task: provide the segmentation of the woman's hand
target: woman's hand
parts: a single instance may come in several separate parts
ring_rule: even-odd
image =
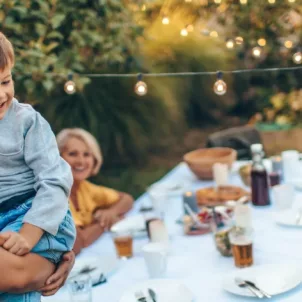
[[[43,296],[50,296],[55,294],[64,284],[67,278],[69,273],[73,267],[75,260],[75,255],[73,251],[71,251],[64,254],[62,260],[54,274],[49,277],[46,282],[46,285],[42,288],[40,290]]]
[[[100,209],[96,211],[94,215],[94,219],[99,222],[100,226],[107,230],[108,228],[109,230],[111,226],[119,220],[119,218],[118,216],[113,209]]]

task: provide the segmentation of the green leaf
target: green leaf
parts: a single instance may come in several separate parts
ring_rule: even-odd
[[[64,14],[58,13],[54,15],[50,22],[51,22],[53,28],[55,29],[59,27],[62,23],[64,20],[66,16]]]
[[[54,83],[51,79],[47,79],[43,81],[42,84],[44,88],[45,88],[47,92],[49,92],[53,89],[54,85]]]
[[[47,39],[57,39],[61,40],[65,37],[62,35],[63,34],[57,31],[52,31],[47,35]]]
[[[43,24],[40,23],[36,23],[35,26],[36,32],[37,32],[39,36],[43,36],[45,35],[47,30],[47,26]]]

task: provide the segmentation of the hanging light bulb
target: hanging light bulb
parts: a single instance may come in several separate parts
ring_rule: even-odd
[[[214,3],[217,4],[221,4],[222,0],[214,0]]]
[[[266,39],[262,38],[260,38],[260,40],[259,38],[257,42],[258,44],[258,45],[263,47],[264,46],[266,45]]]
[[[284,42],[284,46],[289,49],[290,48],[294,47],[293,46],[293,42],[289,40],[287,40]]]
[[[247,4],[248,1],[246,0],[240,0],[240,3],[243,4]]]
[[[68,81],[65,83],[64,88],[65,92],[68,94],[74,94],[76,91],[76,86],[73,80],[73,76],[74,75],[70,74],[68,76]]]
[[[222,80],[222,76],[223,76],[222,72],[218,71],[220,72],[217,72],[217,80],[214,84],[213,88],[215,93],[218,95],[224,95],[227,91],[227,84]]]
[[[295,0],[288,0],[289,3],[295,3]]]
[[[147,85],[143,80],[142,82],[143,75],[141,74],[139,74],[137,78],[138,80],[139,81],[135,84],[135,88],[134,89],[136,94],[140,96],[142,96],[146,95],[148,90]]]
[[[240,36],[239,36],[235,38],[235,41],[237,45],[241,45],[243,42],[243,38]]]
[[[301,64],[302,62],[302,53],[300,51],[296,52],[293,56],[293,59],[294,63],[299,64]]]
[[[252,54],[255,58],[259,58],[260,57],[262,53],[262,49],[259,47],[254,47],[252,50]]]
[[[188,3],[192,2],[192,0],[185,0],[186,3]]]
[[[180,35],[185,37],[186,36],[188,35],[188,30],[185,28],[184,28],[180,31]]]
[[[218,36],[218,32],[216,31],[211,31],[209,35],[212,37],[217,38]]]
[[[268,0],[268,3],[273,4],[277,1],[274,0]]]
[[[142,11],[146,11],[146,7],[147,8],[145,4],[143,4],[141,8]]]
[[[234,41],[232,39],[228,39],[226,42],[226,47],[229,49],[233,49],[234,47]]]
[[[168,17],[166,16],[165,15],[162,19],[162,24],[167,25],[171,22],[170,21]]]

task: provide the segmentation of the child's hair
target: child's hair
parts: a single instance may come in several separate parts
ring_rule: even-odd
[[[14,61],[15,59],[13,47],[11,43],[1,31],[0,33],[0,70],[4,70],[5,68],[9,66],[11,67],[14,65]]]

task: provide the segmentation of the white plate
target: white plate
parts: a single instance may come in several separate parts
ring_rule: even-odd
[[[76,258],[74,267],[73,268],[68,277],[68,279],[69,279],[76,276],[83,268],[97,268],[88,274],[90,275],[92,279],[92,283],[96,283],[99,279],[101,274],[104,274],[105,276],[106,277],[114,271],[118,266],[118,260],[116,256],[115,255],[111,255],[107,254],[109,255],[103,255],[100,257],[78,258]]]
[[[301,228],[302,226],[302,220],[301,218],[299,224],[296,224],[296,220],[298,212],[298,210],[296,211],[292,209],[290,209],[288,210],[281,211],[279,212],[274,214],[275,221],[279,224],[281,225],[295,227]]]
[[[134,216],[130,216],[118,222],[111,227],[111,231],[116,232],[124,231],[128,231],[132,232],[133,236],[137,238],[147,236],[146,226],[145,221],[143,215],[136,215]]]
[[[135,292],[142,291],[145,296],[149,298],[147,301],[152,301],[148,294],[148,288],[150,288],[156,292],[157,298],[157,302],[193,302],[193,295],[189,289],[184,285],[177,280],[161,279],[152,279],[154,280],[149,280],[139,284],[137,284],[133,287],[127,290],[122,296],[119,302],[133,302],[138,300],[135,297]]]
[[[302,276],[301,273],[301,268],[297,268],[297,266],[292,264],[271,264],[267,265],[256,266],[244,269],[237,270],[227,275],[224,280],[223,284],[223,288],[227,291],[234,294],[242,296],[255,297],[247,288],[242,288],[236,285],[234,279],[237,277],[254,282],[257,286],[265,291],[272,296],[280,294],[288,291],[294,288],[300,284]]]
[[[185,183],[185,182],[181,184],[179,183],[167,183],[157,182],[148,187],[147,191],[150,195],[151,194],[154,192],[156,194],[158,192],[166,194],[169,196],[181,196],[185,190],[189,185],[189,183]]]

